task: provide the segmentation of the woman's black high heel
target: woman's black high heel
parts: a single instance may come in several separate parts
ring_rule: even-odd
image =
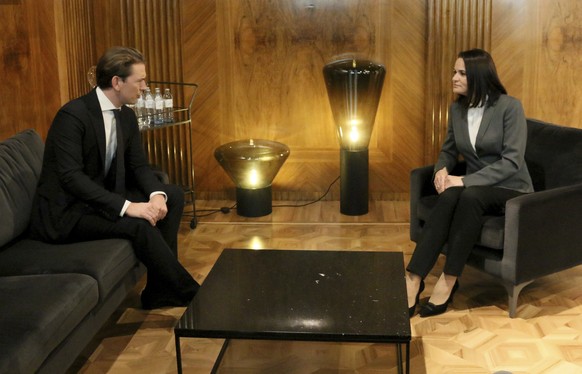
[[[450,295],[446,301],[442,304],[436,305],[430,302],[422,306],[419,313],[420,317],[426,317],[438,315],[443,313],[447,310],[449,303],[453,301],[453,297],[459,286],[459,282],[457,280],[454,285]]]
[[[424,280],[421,280],[420,286],[415,299],[415,304],[411,307],[409,307],[409,317],[411,317],[414,315],[416,307],[419,302],[419,299],[420,295],[424,289],[425,287]]]

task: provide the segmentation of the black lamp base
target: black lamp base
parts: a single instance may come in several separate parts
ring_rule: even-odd
[[[261,217],[272,213],[272,188],[270,186],[258,189],[245,189],[236,187],[237,213],[238,215],[246,217]]]
[[[358,215],[363,215],[368,213],[368,186],[369,182],[368,177],[368,150],[352,151],[344,149],[340,149],[340,213],[353,216]]]

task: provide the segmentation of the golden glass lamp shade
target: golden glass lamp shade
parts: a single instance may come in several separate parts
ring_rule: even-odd
[[[386,71],[382,65],[367,60],[346,59],[328,63],[323,69],[328,95],[341,148],[356,151],[368,148],[373,128]]]
[[[242,216],[253,217],[263,216],[272,213],[272,193],[271,184],[283,164],[288,157],[290,152],[288,146],[278,142],[260,139],[249,139],[232,142],[222,145],[216,149],[214,154],[216,159],[235,184],[236,188],[237,208],[237,214]]]
[[[340,213],[348,215],[360,215],[368,213],[368,148],[374,124],[386,72],[384,66],[367,60],[343,59],[326,64],[323,70],[327,91],[340,145]]]

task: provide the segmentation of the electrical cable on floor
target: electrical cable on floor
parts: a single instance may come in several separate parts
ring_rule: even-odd
[[[200,214],[195,214],[194,217],[197,218],[205,217],[221,212],[224,214],[229,214],[232,209],[236,209],[236,204],[234,204],[234,205],[230,207],[226,207],[206,209],[197,209],[196,212],[206,212],[208,213]],[[193,217],[192,213],[188,212],[189,213],[184,213],[184,216],[188,216]]]
[[[236,203],[230,207],[226,207],[207,209],[197,209],[195,213],[202,212],[208,212],[203,214],[195,214],[194,217],[197,218],[206,217],[215,214],[219,212],[226,214],[230,213],[234,209],[236,209]],[[315,200],[306,203],[298,204],[291,204],[273,205],[272,208],[285,207],[302,207],[310,205],[320,201],[326,197],[330,191],[332,187],[340,178],[340,175],[335,180],[331,182],[324,194]],[[192,213],[184,213],[185,216],[192,216]]]
[[[325,193],[317,199],[316,200],[301,204],[291,204],[273,205],[273,208],[278,207],[302,207],[310,205],[320,201],[328,194],[332,187],[340,178],[340,176],[338,176],[328,187]]]

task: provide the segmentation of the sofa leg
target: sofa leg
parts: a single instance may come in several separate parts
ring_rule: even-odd
[[[509,283],[504,283],[504,285],[508,294],[508,300],[509,318],[515,318],[519,294],[523,288],[533,282],[533,280],[516,285]]]

